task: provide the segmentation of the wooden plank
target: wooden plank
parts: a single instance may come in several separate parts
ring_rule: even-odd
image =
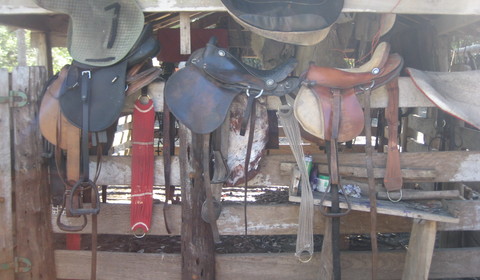
[[[0,226],[0,263],[6,263],[13,262],[14,258],[14,230],[13,195],[11,169],[12,165],[11,158],[11,152],[10,125],[11,121],[10,116],[10,108],[8,103],[0,103],[0,131],[3,131],[5,134],[2,140],[2,145],[0,145],[0,158],[2,159],[0,162],[0,224],[3,226]],[[9,74],[7,69],[0,69],[0,97],[9,97]],[[0,279],[14,279],[14,269],[8,270],[0,270]]]
[[[42,150],[41,136],[38,125],[38,98],[46,78],[46,70],[42,67],[16,67],[12,74],[12,89],[25,92],[30,100],[26,106],[12,109],[14,150],[14,179],[16,214],[16,257],[27,257],[32,263],[32,268],[29,273],[17,274],[17,279],[55,279],[55,269],[53,249],[53,238],[49,221],[51,220],[49,208],[49,188],[46,180],[47,176],[46,169],[41,158]]]
[[[404,108],[411,107],[434,107],[435,105],[427,99],[423,93],[417,89],[417,88],[409,77],[399,77],[399,106]],[[163,110],[163,98],[164,82],[154,82],[148,86],[148,93],[154,101],[154,105],[155,111],[159,112]],[[386,108],[388,100],[388,93],[384,86],[383,86],[373,90],[371,97],[371,108]],[[267,98],[267,108],[270,110],[277,110],[280,105],[280,101],[278,97],[271,96]],[[132,113],[134,101],[136,100],[137,96],[131,96],[127,98],[123,111],[125,113]],[[359,95],[359,100],[363,107],[363,95]]]
[[[249,235],[279,235],[296,234],[298,225],[298,204],[277,204],[275,205],[252,205],[247,208],[249,220]],[[450,200],[445,202],[445,208],[459,218],[459,223],[446,223],[438,222],[437,231],[480,231],[480,201]],[[99,234],[114,234],[127,235],[131,234],[129,221],[130,205],[124,204],[102,204],[102,209],[99,215]],[[218,221],[219,228],[221,235],[239,235],[243,233],[243,205],[225,205]],[[369,224],[369,214],[365,212],[354,211],[343,218],[341,232],[347,234],[355,234],[368,233],[370,229]],[[378,232],[410,232],[412,224],[411,218],[400,217],[378,214]],[[151,235],[167,235],[164,225],[162,209],[163,204],[154,204],[153,209],[153,215]],[[181,210],[179,205],[170,205],[168,215],[173,235],[180,235]],[[315,214],[314,233],[323,235],[324,227],[319,210],[315,208]],[[52,215],[52,225],[54,232],[61,233],[55,222],[56,215]],[[81,233],[90,234],[90,222]],[[75,222],[71,219],[67,221]]]
[[[377,200],[377,213],[382,214],[411,218],[426,219],[424,220],[439,221],[449,223],[459,223],[459,218],[455,217],[449,212],[444,209],[442,204],[438,201],[435,203],[423,204],[415,202],[405,202],[407,201],[394,202],[381,200]],[[357,211],[370,212],[370,203],[367,197],[357,198],[350,197],[351,209]],[[314,192],[314,205],[321,205],[331,207],[331,202],[329,194],[322,202],[323,193]],[[340,209],[347,209],[348,205],[342,196],[340,203]],[[290,196],[289,201],[300,203],[301,197],[299,196]]]
[[[299,209],[297,204],[278,204],[274,205],[251,205],[247,207],[248,223],[248,230],[250,235],[288,235],[297,233]],[[98,234],[131,235],[129,220],[130,204],[102,204],[102,208],[98,218]],[[225,204],[218,220],[218,226],[221,235],[242,235],[244,231],[243,205]],[[342,218],[341,232],[345,234],[355,234],[368,233],[370,229],[368,213],[356,211],[352,211],[352,213]],[[411,219],[379,214],[378,219],[378,232],[410,232],[412,223]],[[168,235],[165,229],[162,210],[164,204],[155,204],[153,208],[152,225],[149,235]],[[181,205],[169,205],[168,214],[169,225],[173,235],[180,235],[181,219]],[[316,207],[315,211],[314,230],[315,234],[323,234],[325,227],[321,212]],[[81,219],[69,218],[64,217],[63,221],[68,224],[74,224],[81,223]],[[56,226],[54,214],[51,221],[54,233],[65,233]],[[79,233],[88,234],[92,231],[90,221],[84,230]],[[447,230],[455,230],[454,224]],[[477,206],[472,206],[463,210],[466,211]],[[468,222],[474,222],[471,218]]]
[[[436,222],[432,221],[421,220],[415,219],[413,225],[406,257],[404,272],[403,270],[402,280],[418,279],[419,280],[423,279],[426,280],[428,279],[433,254],[436,235]]]
[[[458,0],[454,6],[450,0],[437,0],[433,6],[430,1],[406,0],[399,1],[397,0],[345,0],[343,12],[361,12],[384,13],[419,14],[450,14],[469,15],[480,14],[477,0]],[[191,11],[227,11],[219,0],[186,0],[168,1],[138,0],[139,4],[145,12],[168,12]],[[0,5],[0,13],[17,13],[21,14],[30,13],[46,13],[47,11],[36,6],[32,0],[3,0]]]
[[[444,152],[433,152],[401,153],[402,176],[406,182],[448,182],[471,181],[480,181],[480,151],[446,151]],[[286,186],[290,184],[292,167],[296,163],[293,155],[266,155],[259,163],[259,173],[249,181],[249,186],[258,186],[279,185]],[[131,159],[127,156],[106,156],[102,158],[102,169],[97,184],[102,185],[129,185],[131,181],[130,170]],[[363,163],[366,156],[362,153],[339,153],[340,174],[345,177],[366,178],[366,169]],[[377,153],[373,155],[374,167],[374,177],[383,178],[385,173],[386,159],[386,153]],[[164,185],[162,157],[157,156],[155,160],[155,171],[154,185]],[[172,175],[171,179],[173,185],[180,185],[180,166],[178,157],[172,156]],[[320,164],[319,171],[324,174],[327,169],[327,158],[325,154],[313,154],[314,162]],[[90,171],[95,173],[96,165],[96,157],[90,157]]]
[[[216,279],[220,280],[267,279],[285,280],[296,279],[311,280],[318,279],[318,273],[320,265],[320,252],[316,252],[312,260],[308,263],[301,263],[297,261],[293,253],[237,254],[220,254],[216,256]],[[99,267],[98,278],[106,280],[127,279],[169,279],[173,280],[180,279],[180,270],[181,256],[177,254],[150,254],[128,253],[98,252]],[[454,249],[436,249],[433,254],[430,276],[433,279],[480,277],[480,252],[479,248],[456,248]],[[55,254],[57,269],[57,278],[64,278],[88,279],[88,272],[90,253],[86,251],[74,251],[56,250]],[[344,279],[371,280],[370,257],[370,252],[347,252],[341,254],[342,275]],[[401,279],[406,252],[404,251],[379,252],[379,264],[378,279]]]

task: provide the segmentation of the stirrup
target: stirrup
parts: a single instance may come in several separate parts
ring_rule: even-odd
[[[100,196],[97,187],[93,181],[92,180],[84,181],[83,182],[80,178],[73,187],[71,191],[72,195],[70,197],[71,207],[70,212],[74,215],[85,215],[89,214],[96,215],[99,213],[100,209]],[[91,187],[93,192],[94,191],[95,191],[96,197],[95,196],[96,202],[96,207],[94,208],[77,208],[73,207],[73,194],[77,191],[83,190],[88,188]]]
[[[347,215],[351,210],[351,204],[350,200],[346,194],[345,196],[345,191],[343,187],[343,185],[339,184],[340,187],[342,191],[342,195],[345,197],[345,201],[347,204],[347,209],[345,212],[335,213],[328,212],[323,209],[323,203],[325,200],[327,193],[325,191],[321,198],[320,205],[320,211],[322,214],[323,215],[327,217],[339,217]]]
[[[390,201],[396,203],[401,201],[403,197],[403,193],[401,188],[399,191],[400,197],[398,199],[394,200],[390,197],[390,191],[387,190],[387,196]]]
[[[61,220],[61,218],[64,212],[65,212],[67,195],[65,193],[62,206],[60,211],[57,215],[56,223],[57,225],[62,231],[75,232],[81,231],[86,227],[87,223],[87,219],[86,215],[81,215],[82,218],[83,216],[83,223],[80,225],[68,225],[64,224]]]

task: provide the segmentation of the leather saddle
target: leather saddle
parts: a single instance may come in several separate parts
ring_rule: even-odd
[[[89,90],[88,130],[94,132],[103,131],[116,121],[120,115],[124,104],[127,81],[127,70],[140,63],[147,58],[155,55],[160,49],[160,45],[158,41],[152,37],[152,25],[146,25],[143,30],[139,38],[131,50],[124,59],[118,63],[111,66],[102,67],[98,67],[87,65],[74,61],[68,72],[67,76],[61,90],[59,100],[62,113],[73,125],[80,128],[84,128],[83,117],[83,110],[80,110],[83,102],[82,97],[82,90]],[[88,88],[82,88],[82,79],[88,80]]]
[[[245,93],[252,101],[261,96],[276,96],[280,97],[293,92],[299,85],[299,79],[295,77],[288,77],[298,63],[292,58],[281,65],[271,70],[259,70],[245,64],[226,50],[216,46],[216,38],[212,37],[206,47],[193,52],[185,67],[174,73],[167,81],[165,87],[165,99],[171,111],[177,119],[195,133],[204,134],[212,132],[223,123],[233,100],[238,94]],[[248,106],[243,120],[249,119]]]
[[[344,0],[326,0],[322,1],[312,0],[293,1],[289,0],[257,1],[243,0],[221,0],[234,20],[247,29],[264,37],[283,42],[301,45],[313,45],[323,40],[329,32],[331,26],[338,18],[342,10],[344,4]]]
[[[383,42],[377,46],[370,61],[357,68],[345,69],[322,67],[311,65],[307,71],[306,78],[295,100],[294,113],[302,128],[309,134],[320,139],[341,142],[349,141],[359,135],[364,127],[364,116],[362,107],[358,100],[357,95],[367,89],[373,89],[384,85],[399,74],[403,65],[403,59],[397,54],[389,54],[390,48],[388,43]],[[338,116],[334,115],[335,111],[339,112]],[[334,128],[337,121],[338,128]]]
[[[480,102],[478,98],[478,92],[480,84],[480,70],[456,72],[438,72],[422,71],[412,68],[406,69],[416,87],[433,103],[442,110],[457,118],[462,120],[470,124],[480,130]]]

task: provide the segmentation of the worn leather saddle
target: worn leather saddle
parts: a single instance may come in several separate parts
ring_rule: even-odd
[[[412,68],[407,68],[406,70],[417,88],[431,101],[438,107],[449,114],[466,122],[480,130],[480,101],[478,97],[480,82],[480,70],[456,72],[438,72],[422,71]]]
[[[370,61],[357,68],[347,69],[330,68],[310,65],[304,83],[295,99],[294,110],[295,116],[304,130],[311,135],[322,140],[329,140],[336,139],[339,143],[351,140],[360,134],[364,127],[364,117],[362,107],[356,95],[367,89],[373,89],[384,85],[399,74],[403,65],[403,59],[397,54],[389,54],[390,48],[388,43],[383,42],[377,46]],[[338,131],[335,132],[331,129],[335,126],[334,122],[338,122]],[[338,116],[334,116],[333,112],[337,110],[339,112]],[[337,98],[338,102],[333,101]]]
[[[301,45],[312,45],[317,43],[324,39],[329,32],[331,26],[338,18],[342,10],[344,2],[343,0],[323,0],[325,1],[311,0],[294,1],[288,0],[258,1],[243,0],[222,0],[222,2],[227,9],[228,13],[241,25],[247,29],[264,37],[283,42]]]
[[[111,66],[101,67],[97,67],[83,64],[77,61],[73,62],[62,86],[59,98],[60,107],[64,116],[74,125],[80,128],[84,127],[83,119],[84,115],[81,107],[83,103],[82,96],[82,90],[89,91],[87,101],[89,105],[88,116],[88,130],[92,132],[96,132],[104,130],[116,121],[120,115],[124,105],[127,82],[127,70],[140,63],[145,59],[153,56],[159,52],[160,48],[160,44],[152,35],[152,25],[146,25],[143,30],[140,37],[134,45],[132,49],[123,60],[118,63]],[[82,79],[88,80],[88,88],[82,88]]]
[[[261,96],[283,96],[298,89],[299,79],[295,77],[288,77],[298,63],[293,57],[281,65],[271,70],[261,70],[248,66],[224,49],[216,46],[216,38],[212,37],[206,47],[193,52],[185,67],[174,73],[167,81],[165,87],[165,99],[171,111],[177,119],[195,133],[204,134],[212,132],[224,122],[233,99],[239,94],[245,93],[252,101]],[[248,118],[248,106],[246,112],[244,120]]]

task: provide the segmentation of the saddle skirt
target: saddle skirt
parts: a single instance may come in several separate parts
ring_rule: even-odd
[[[479,97],[480,77],[480,70],[456,72],[438,72],[422,71],[412,68],[406,69],[416,87],[431,101],[440,109],[457,118],[462,120],[479,129],[480,129],[480,101]]]
[[[53,145],[65,150],[69,147],[67,142],[68,136],[75,135],[80,135],[80,129],[72,125],[64,116],[61,112],[58,98],[63,84],[68,72],[69,67],[68,65],[63,67],[54,79],[50,83],[47,87],[43,95],[39,110],[39,126],[42,136]]]

